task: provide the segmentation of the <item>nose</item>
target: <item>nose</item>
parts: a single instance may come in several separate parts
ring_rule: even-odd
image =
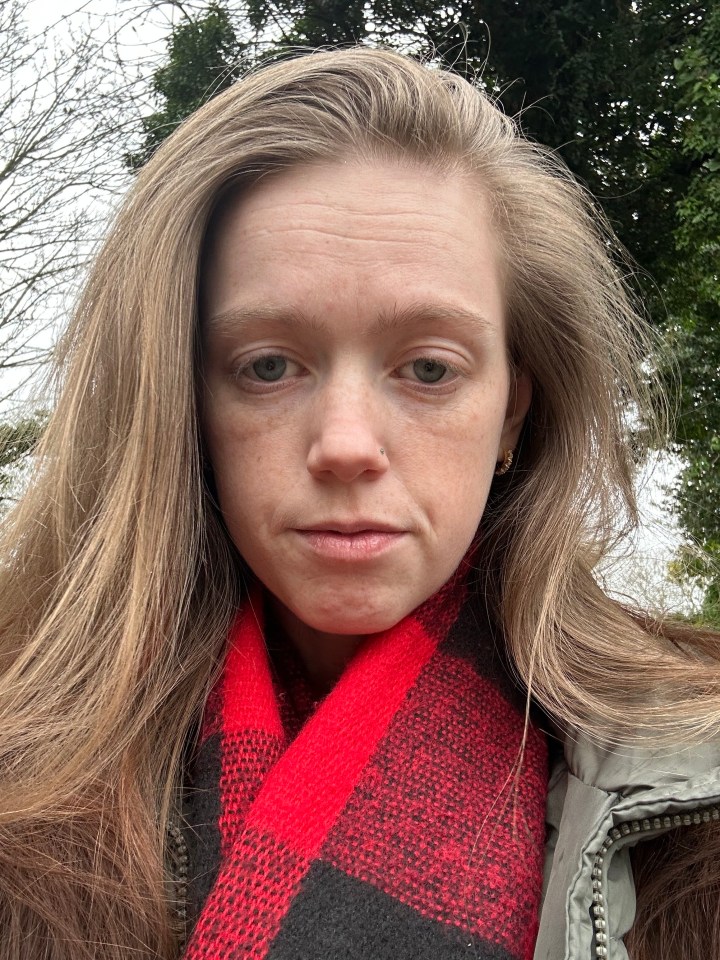
[[[345,384],[328,387],[318,399],[315,430],[308,455],[307,468],[311,475],[318,479],[335,479],[347,484],[364,475],[370,479],[379,478],[388,468],[388,459],[380,433],[379,426],[382,415],[371,395],[371,388],[358,384]]]

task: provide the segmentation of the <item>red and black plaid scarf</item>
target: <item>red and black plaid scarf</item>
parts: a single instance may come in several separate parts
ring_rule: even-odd
[[[532,726],[528,733],[520,778],[514,777],[525,724],[523,699],[509,681],[480,602],[468,596],[462,577],[458,576],[395,627],[366,640],[329,695],[317,705],[291,657],[270,658],[263,633],[261,602],[246,603],[231,632],[224,672],[208,706],[189,791],[190,901],[196,920],[185,954],[186,960],[240,960],[529,960],[533,955],[541,886],[547,770],[546,739]]]

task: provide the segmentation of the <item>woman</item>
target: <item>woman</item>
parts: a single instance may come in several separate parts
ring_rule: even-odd
[[[248,77],[191,117],[141,172],[95,264],[59,357],[59,399],[26,496],[4,528],[0,924],[3,958],[254,957],[619,958],[641,958],[718,956],[716,836],[720,782],[715,749],[720,683],[716,640],[637,618],[604,595],[591,574],[618,534],[618,517],[635,518],[624,410],[645,400],[637,374],[648,350],[596,212],[558,161],[521,138],[511,122],[464,80],[387,52],[357,49],[283,62]],[[646,836],[651,866],[640,864],[636,917],[628,849]],[[550,830],[540,926],[544,825],[546,806]]]

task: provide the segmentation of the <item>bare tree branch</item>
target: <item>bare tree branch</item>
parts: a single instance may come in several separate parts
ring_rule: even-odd
[[[149,69],[141,69],[136,58],[122,59],[120,34],[142,15],[141,10],[128,8],[124,19],[94,18],[89,9],[33,35],[26,26],[27,0],[0,0],[0,373],[42,361],[52,341],[47,332],[63,323],[68,300],[93,246],[104,226],[110,202],[125,188],[130,176],[122,162],[140,127],[139,114],[147,97]]]

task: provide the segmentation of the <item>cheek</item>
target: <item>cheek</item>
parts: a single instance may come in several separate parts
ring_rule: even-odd
[[[431,524],[435,531],[437,558],[449,576],[457,567],[476,536],[482,520],[496,467],[497,450],[502,430],[502,420],[498,416],[490,418],[469,417],[462,428],[445,435],[446,444],[444,457],[438,457],[438,467],[433,485],[433,503],[428,509]]]
[[[450,541],[455,540],[462,544],[472,538],[478,528],[486,505],[495,467],[495,459],[466,457],[455,461],[452,476],[444,478],[436,499],[436,503],[439,514],[437,518],[438,525],[444,529]]]
[[[253,498],[252,488],[248,481],[254,476],[260,465],[258,461],[262,454],[259,435],[254,437],[252,432],[239,426],[236,418],[231,418],[211,406],[204,417],[203,426],[206,451],[210,462],[220,507],[228,525],[232,527],[232,521],[242,513],[244,508]]]
[[[504,410],[493,409],[488,417],[487,401],[485,415],[476,414],[475,409],[483,410],[479,403],[464,417],[454,418],[453,429],[438,429],[425,439],[432,447],[433,469],[418,473],[418,484],[429,483],[435,512],[454,526],[473,523],[481,517],[493,478],[503,425]]]
[[[279,419],[268,416],[261,418],[244,416],[235,406],[229,410],[209,404],[203,419],[203,429],[206,449],[211,465],[220,508],[234,543],[242,552],[271,521],[274,510],[286,497],[285,485],[297,467],[292,461],[297,459],[297,453],[288,434],[288,418]]]

